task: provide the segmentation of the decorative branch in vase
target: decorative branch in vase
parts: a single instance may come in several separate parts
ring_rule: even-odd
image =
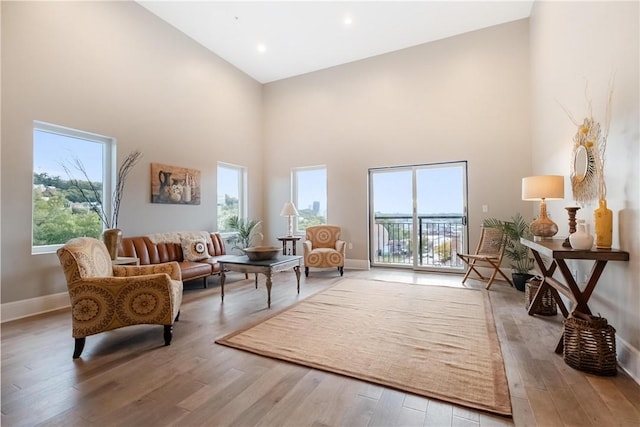
[[[116,259],[117,255],[117,251],[121,237],[121,232],[118,228],[118,221],[121,203],[124,192],[127,177],[132,170],[142,157],[142,153],[137,149],[128,154],[118,169],[116,180],[116,184],[111,196],[111,211],[110,216],[103,204],[101,195],[102,189],[97,187],[91,180],[84,165],[80,159],[76,157],[72,161],[73,167],[81,173],[89,188],[87,191],[80,183],[81,181],[75,178],[70,168],[67,164],[62,164],[62,166],[69,177],[69,181],[72,187],[76,188],[83,199],[99,217],[104,225],[103,239],[110,253],[111,259]],[[91,198],[97,201],[97,203],[92,203]]]

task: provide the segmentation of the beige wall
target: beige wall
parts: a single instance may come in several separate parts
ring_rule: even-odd
[[[522,20],[262,86],[133,3],[110,2],[30,3],[1,2],[2,67],[2,168],[0,189],[2,305],[33,298],[32,310],[37,313],[41,299],[67,291],[55,255],[30,255],[30,230],[32,151],[31,128],[34,118],[118,138],[120,160],[135,147],[145,152],[143,162],[132,172],[123,202],[121,225],[127,235],[167,230],[215,228],[215,165],[218,160],[250,167],[250,217],[265,219],[267,243],[286,231],[286,220],[278,215],[289,194],[289,175],[291,167],[326,164],[329,172],[328,221],[344,226],[344,237],[354,245],[347,255],[350,260],[367,261],[367,171],[370,167],[465,160],[469,162],[469,214],[472,246],[477,240],[478,228],[485,216],[507,218],[517,211],[534,216],[538,206],[520,200],[520,181],[523,176],[548,173],[568,175],[574,127],[558,105],[559,101],[578,117],[585,115],[584,81],[588,79],[596,118],[601,117],[610,73],[616,73],[612,123],[607,154],[608,201],[615,214],[614,244],[632,253],[630,263],[610,263],[593,298],[594,311],[602,313],[618,330],[620,361],[636,378],[640,378],[640,320],[639,201],[638,2],[536,2],[531,21]],[[149,161],[197,168],[202,171],[202,204],[194,207],[149,204]],[[559,223],[561,236],[567,233],[565,206],[572,204],[569,189],[565,201],[549,202],[550,215]],[[589,205],[578,216],[592,220]],[[575,265],[583,277],[587,266]],[[483,204],[490,206],[487,214],[480,212]]]
[[[126,236],[161,231],[203,229],[216,229],[216,162],[221,161],[247,166],[249,170],[250,215],[260,217],[262,207],[262,92],[261,85],[132,2],[2,2],[2,268],[2,303],[66,292],[66,285],[55,254],[31,255],[32,120],[39,120],[118,138],[118,159],[123,159],[131,150],[139,148],[145,156],[128,178],[119,224]],[[150,204],[150,162],[195,168],[201,170],[201,204],[197,206]]]
[[[608,87],[613,73],[615,78],[610,131],[607,145],[605,170],[608,206],[614,213],[614,245],[631,253],[630,262],[612,262],[608,264],[591,300],[593,312],[602,314],[617,329],[619,361],[636,379],[640,378],[640,218],[640,165],[639,38],[639,2],[535,2],[531,17],[532,105],[532,128],[533,142],[531,151],[535,174],[559,173],[569,176],[570,170],[572,139],[577,129],[559,105],[563,104],[579,122],[588,115],[588,102],[585,96],[585,85],[588,81],[588,92],[591,99],[594,119],[604,125]],[[560,233],[567,233],[565,206],[574,205],[567,177],[567,189],[564,202],[549,201],[548,207],[560,226]],[[586,219],[588,223],[593,224],[594,202],[578,211],[578,218]],[[590,264],[573,263],[572,268],[578,269],[578,279],[583,280]]]
[[[367,170],[374,167],[468,160],[469,194],[469,215],[472,246],[476,245],[480,225],[486,216],[508,218],[517,211],[522,212],[530,206],[520,201],[520,179],[531,172],[530,143],[530,115],[528,19],[502,25],[265,85],[264,94],[265,116],[265,179],[269,183],[265,195],[265,210],[274,234],[286,232],[286,221],[277,214],[289,196],[289,175],[292,167],[325,164],[328,170],[328,221],[342,226],[344,238],[353,244],[353,249],[347,251],[347,258],[366,262],[368,258],[368,220]],[[489,205],[489,214],[481,213],[482,204]]]

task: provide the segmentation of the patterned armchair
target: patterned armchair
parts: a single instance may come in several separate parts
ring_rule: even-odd
[[[305,271],[305,276],[308,277],[310,267],[325,268],[336,267],[342,277],[343,273],[346,247],[346,243],[340,239],[341,228],[333,225],[320,225],[316,226],[311,226],[306,228],[306,239],[303,243]]]
[[[153,324],[164,325],[164,337],[165,345],[169,345],[172,338],[172,324],[178,320],[182,297],[183,286],[180,270],[177,262],[140,266],[112,266],[110,255],[105,245],[98,239],[83,237],[71,240],[56,252],[58,256],[66,277],[71,304],[72,316],[72,335],[75,340],[74,359],[79,357],[83,350],[87,336],[130,325],[145,324]]]

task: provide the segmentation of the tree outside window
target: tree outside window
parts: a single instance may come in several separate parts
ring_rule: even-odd
[[[109,209],[108,203],[104,199],[104,194],[110,194],[110,183],[112,177],[107,175],[114,155],[113,150],[114,142],[111,138],[41,122],[34,122],[33,139],[32,231],[32,253],[52,252],[72,238],[84,236],[99,238],[103,230],[103,226],[100,216],[92,209],[101,203]],[[71,178],[65,170],[65,165],[69,171],[79,173],[75,177],[79,187],[88,190],[92,184],[98,191],[94,194],[90,191],[84,191],[90,196],[88,201],[81,195],[77,186],[71,184]],[[87,177],[73,168],[78,162],[86,169]]]

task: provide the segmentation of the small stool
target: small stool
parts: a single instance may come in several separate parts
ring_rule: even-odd
[[[533,313],[534,314],[549,316],[557,314],[557,305],[550,288],[547,288],[542,296],[542,298],[538,306]],[[532,302],[542,282],[541,277],[535,277],[528,280],[525,285],[525,307],[528,311]]]
[[[283,248],[283,255],[296,255],[296,249],[297,241],[301,240],[301,236],[286,236],[284,237],[277,237],[278,240],[282,242]],[[287,242],[291,242],[291,247],[287,253]]]

